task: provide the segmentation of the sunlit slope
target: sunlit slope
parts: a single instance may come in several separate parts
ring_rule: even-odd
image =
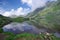
[[[60,32],[60,1],[59,0],[56,2],[50,3],[52,4],[48,6],[47,4],[46,8],[39,12],[37,13],[39,14],[34,17],[31,17],[31,21],[32,20],[36,23],[38,23],[36,24],[41,26],[42,25],[46,28],[53,29],[51,30],[58,31]],[[54,29],[55,29],[56,30],[54,30]]]

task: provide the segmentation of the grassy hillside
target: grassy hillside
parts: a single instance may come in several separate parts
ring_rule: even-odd
[[[58,1],[50,3],[41,11],[35,14],[37,14],[34,18],[32,15],[31,20],[33,20],[33,22],[34,22],[38,25],[40,25],[36,27],[40,28],[38,27],[43,26],[46,28],[48,28],[52,30],[60,32],[60,1],[58,0]]]
[[[0,27],[1,27],[11,22],[12,22],[11,18],[2,16],[1,14],[0,16]]]

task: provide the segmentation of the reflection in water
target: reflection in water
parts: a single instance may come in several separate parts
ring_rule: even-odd
[[[39,33],[39,30],[35,27],[33,25],[29,25],[29,24],[25,22],[21,23],[13,22],[13,23],[6,25],[3,27],[4,32],[12,32],[16,34],[19,33],[25,32],[32,33],[37,33],[35,34]]]
[[[11,32],[15,34],[27,32],[29,33],[38,34],[41,32],[47,32],[47,29],[42,28],[44,29],[39,29],[34,26],[29,24],[26,22],[21,23],[13,22],[13,23],[6,25],[3,27],[3,31],[6,32]],[[55,36],[60,37],[60,34],[56,33],[54,33]]]
[[[57,33],[54,33],[55,36],[60,38],[60,33],[56,32]]]

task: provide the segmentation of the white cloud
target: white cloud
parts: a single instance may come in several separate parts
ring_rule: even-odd
[[[5,10],[2,10],[4,9],[0,7],[0,14],[3,14]]]
[[[47,0],[33,0],[32,9],[32,11],[36,9],[37,8],[42,7],[46,5]]]
[[[46,3],[48,0],[22,0],[20,1],[24,4],[25,2],[30,8],[31,6],[31,10],[28,8],[24,8],[20,7],[16,9],[17,10],[11,9],[10,11],[6,11],[2,10],[1,9],[0,7],[0,15],[1,14],[5,16],[9,17],[13,16],[11,17],[20,16],[26,16],[30,11],[34,11],[35,9],[46,5]],[[51,1],[52,1],[54,0],[49,0]]]
[[[45,6],[47,0],[21,0],[23,4],[24,3],[27,3],[29,7],[30,5],[31,7],[31,9],[34,10],[39,7]]]
[[[32,11],[33,11],[37,8],[45,6],[47,1],[57,1],[55,0],[20,0],[24,3],[25,3],[29,4],[27,5],[30,6]]]
[[[32,4],[32,0],[21,0],[23,4],[26,3],[27,3],[27,5],[31,6]]]
[[[29,8],[23,8],[21,7],[17,9],[16,10],[12,9],[9,11],[2,12],[0,9],[2,15],[9,17],[13,16],[11,17],[20,16],[26,16],[29,11]]]

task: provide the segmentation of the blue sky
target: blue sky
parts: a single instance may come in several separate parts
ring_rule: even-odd
[[[22,0],[0,0],[0,7],[1,7],[6,10],[16,9],[20,7],[26,8],[30,8],[29,7],[26,3],[24,4],[20,1]]]
[[[28,14],[30,12],[35,10],[36,8],[46,6],[46,2],[49,1],[53,1],[51,0],[0,0],[0,14],[5,15],[3,16],[8,16],[9,17],[13,15],[19,16],[23,15],[24,16]]]

